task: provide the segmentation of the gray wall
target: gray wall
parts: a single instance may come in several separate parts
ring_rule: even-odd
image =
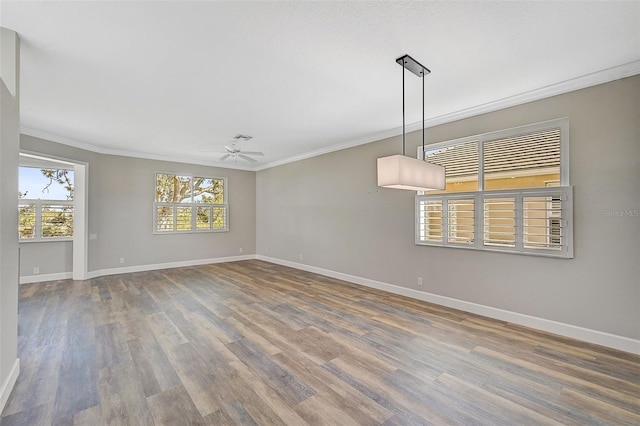
[[[575,259],[567,260],[414,245],[414,192],[377,188],[376,183],[376,158],[401,152],[400,138],[393,138],[261,171],[257,175],[257,250],[259,254],[510,311],[635,339],[640,337],[640,217],[607,217],[606,210],[631,210],[640,208],[640,75],[428,129],[427,139],[431,143],[568,116],[570,120],[570,179],[574,189],[574,231]],[[410,134],[407,152],[415,152],[420,134]],[[426,278],[423,287],[416,286],[418,276]]]
[[[28,136],[21,135],[21,149],[28,151],[81,162],[88,164],[88,233],[97,235],[97,239],[89,241],[88,272],[123,267],[131,267],[183,261],[190,261],[239,255],[239,249],[243,248],[243,255],[255,254],[256,221],[255,216],[255,172],[100,154]],[[230,217],[230,232],[171,235],[153,235],[153,205],[155,193],[155,172],[179,173],[228,178],[228,194]],[[48,246],[56,243],[22,243],[21,272],[30,276],[34,266],[39,266],[41,274],[71,271],[70,254],[65,246]],[[44,257],[44,253],[56,250],[61,249],[55,256]],[[121,257],[125,258],[125,264],[118,263]]]
[[[20,242],[20,276],[23,277],[33,275],[33,268],[38,267],[41,275],[67,273],[71,273],[73,269],[73,243],[70,241],[51,241],[47,242]]]
[[[17,204],[18,170],[19,127],[19,40],[15,32],[0,27],[0,78],[0,230],[0,413],[3,408],[13,384],[10,380],[17,357],[17,337],[18,333],[17,322],[18,290],[18,227]]]

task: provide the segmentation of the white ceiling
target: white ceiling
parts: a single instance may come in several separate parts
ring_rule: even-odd
[[[182,1],[60,2],[1,1],[0,25],[17,31],[22,39],[21,114],[22,132],[101,152],[175,160],[256,170],[300,158],[397,134],[401,125],[401,68],[394,60],[407,52],[433,71],[425,80],[427,121],[434,124],[634,74],[640,73],[640,2],[528,2],[186,2]],[[202,150],[220,149],[240,132],[254,137],[240,146],[246,150],[266,153],[255,166],[240,160],[217,163],[220,155]],[[421,81],[407,72],[407,124],[421,120]]]

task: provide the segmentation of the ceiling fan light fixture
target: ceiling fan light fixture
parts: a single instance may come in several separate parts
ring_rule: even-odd
[[[232,138],[238,141],[247,141],[252,139],[254,137],[247,135],[239,134]]]
[[[402,132],[402,138],[403,150],[401,155],[394,155],[377,159],[377,170],[378,186],[395,189],[423,191],[446,189],[445,168],[425,161],[425,151],[424,85],[424,76],[430,74],[430,70],[408,55],[396,59],[396,63],[403,67],[402,74],[403,123]],[[405,156],[405,140],[406,136],[405,113],[405,89],[404,78],[405,70],[409,70],[422,80],[422,160]]]
[[[223,161],[229,158],[234,159],[237,163],[239,158],[251,163],[255,163],[259,160],[257,160],[251,156],[264,156],[264,152],[252,151],[245,151],[240,148],[240,142],[251,140],[252,136],[242,134],[238,134],[230,141],[229,145],[224,145],[225,151],[222,151],[223,155],[220,157],[219,161]]]

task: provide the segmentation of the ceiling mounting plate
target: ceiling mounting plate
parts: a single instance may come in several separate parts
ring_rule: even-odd
[[[414,74],[419,77],[423,77],[432,72],[413,58],[407,54],[403,56],[396,59],[396,62]]]

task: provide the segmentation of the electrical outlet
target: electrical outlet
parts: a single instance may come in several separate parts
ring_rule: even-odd
[[[299,259],[302,260],[303,260],[303,255],[301,254],[299,254]]]
[[[268,249],[265,249],[265,255],[268,255],[269,253]]]
[[[418,284],[420,286],[424,285],[423,284],[423,277],[418,277],[417,285]]]
[[[93,233],[90,233],[89,236],[89,240],[96,240],[97,238],[97,234]]]
[[[239,253],[242,254],[243,252],[243,248],[239,248]]]
[[[35,275],[40,274],[40,268],[38,267],[34,267],[33,270],[33,274]]]
[[[126,263],[125,262],[125,258],[123,257],[122,257],[119,259],[119,263],[122,264]]]

